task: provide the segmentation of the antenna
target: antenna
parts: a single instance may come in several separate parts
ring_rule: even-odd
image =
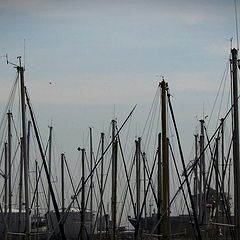
[[[239,39],[238,34],[239,36],[238,31],[238,22],[237,9],[237,5],[236,0],[234,1],[235,5],[235,18],[236,30],[237,44],[237,50],[239,50]]]

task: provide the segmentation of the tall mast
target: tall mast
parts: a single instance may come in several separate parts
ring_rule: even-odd
[[[195,201],[194,205],[197,216],[198,214],[198,204],[199,200],[198,195],[198,184],[199,186],[198,181],[198,164],[196,164],[194,168],[194,191]],[[197,161],[198,157],[198,135],[196,134],[194,135],[195,141],[195,162]]]
[[[158,231],[157,232],[159,236],[161,233],[161,223],[159,222],[161,218],[162,214],[162,171],[161,154],[161,133],[159,133],[158,136],[158,151],[157,149],[158,157],[158,198],[157,215],[157,220],[159,223],[158,227]]]
[[[139,138],[135,141],[136,147],[136,152],[135,156],[136,162],[136,209],[137,221],[139,221],[139,226],[141,226],[140,221],[140,210],[141,206],[140,205],[140,198],[141,184],[140,180],[141,181],[140,177],[141,173],[140,155],[140,146],[141,138]],[[139,228],[136,228],[137,232],[135,232],[135,239],[138,239],[139,237]]]
[[[8,194],[7,191],[8,193],[7,189],[8,189],[7,185],[8,181],[7,182],[8,174],[8,157],[7,150],[8,152],[7,147],[7,142],[5,142],[4,146],[5,162],[5,171],[4,186],[4,211],[5,215],[7,212],[7,203],[8,198],[7,196]]]
[[[31,227],[30,222],[30,217],[29,198],[29,186],[28,182],[29,174],[29,170],[27,154],[27,142],[26,123],[26,114],[25,107],[26,109],[25,100],[25,93],[24,74],[24,69],[21,65],[21,61],[20,61],[20,65],[16,67],[20,75],[21,96],[21,102],[22,122],[22,129],[23,149],[22,147],[23,154],[23,158],[24,174],[25,194],[25,215],[26,233],[25,238],[26,240],[30,239],[30,231]],[[20,56],[19,60],[21,60]]]
[[[235,231],[235,239],[240,239],[240,186],[240,180],[239,175],[240,177],[239,160],[239,127],[238,106],[238,83],[237,66],[238,62],[237,57],[237,50],[232,48],[231,52],[232,56],[231,65],[232,77],[233,99],[233,157],[234,179],[234,208],[235,226],[236,224]]]
[[[200,136],[200,203],[201,201],[200,206],[201,207],[200,214],[200,221],[205,227],[207,214],[206,211],[206,172],[205,162],[204,143],[204,125],[205,121],[204,120],[200,120],[201,131]]]
[[[81,218],[80,235],[81,239],[84,239],[85,216],[85,149],[81,149],[82,155],[82,190],[81,207]]]
[[[162,162],[163,182],[163,212],[164,210],[163,222],[162,227],[163,225],[163,236],[164,240],[169,238],[170,230],[170,220],[169,222],[170,215],[170,211],[169,206],[170,208],[169,199],[169,168],[168,149],[167,128],[167,117],[166,98],[167,84],[164,80],[160,83],[161,89],[161,98],[162,106],[161,110],[162,110],[161,114],[162,126]]]
[[[100,201],[100,240],[101,240],[102,236],[102,218],[103,202],[103,168],[104,164],[103,166],[104,160],[104,138],[105,134],[103,133],[101,133],[101,154],[102,158],[101,163],[101,171],[100,188],[100,196],[101,194]]]
[[[112,120],[112,141],[113,139],[112,146],[112,197],[111,201],[112,213],[112,240],[115,240],[116,238],[116,210],[117,192],[117,141],[115,137],[116,121],[114,120]]]
[[[51,163],[52,159],[51,161],[52,157],[52,131],[53,127],[51,126],[49,126],[49,146],[48,151],[49,149],[48,154],[48,167],[50,179],[50,181],[52,177],[51,176]],[[48,215],[50,218],[51,202],[50,189],[48,187],[48,211],[49,215]]]
[[[39,162],[35,161],[35,170],[36,174],[35,178],[36,184],[36,215],[37,219],[36,224],[37,232],[38,234],[39,224],[39,200],[38,185],[38,163]]]
[[[219,187],[218,183],[219,183],[218,177],[219,169],[219,142],[220,138],[218,136],[216,139],[216,146],[215,163],[215,182],[216,180],[215,184],[216,192],[215,198],[216,206],[215,221],[218,222],[219,222]],[[218,233],[219,226],[216,226],[216,239],[218,239],[219,235],[219,231]]]
[[[19,181],[19,220],[18,218],[19,224],[19,229],[20,227],[21,221],[22,205],[22,201],[23,185],[23,140],[24,139],[20,138],[20,171],[19,176],[20,174]]]
[[[64,191],[64,156],[65,158],[64,153],[62,153],[61,156],[61,187],[62,203],[62,217],[65,210],[65,206]]]
[[[92,220],[93,212],[93,174],[91,174],[90,181],[90,233],[92,236],[93,232],[92,234],[93,226],[93,218]],[[92,128],[90,128],[90,172],[92,172],[93,166],[93,154],[92,137]]]
[[[7,207],[8,199],[7,197],[8,193],[7,189],[8,189],[7,183],[8,183],[7,179],[8,173],[8,157],[7,150],[8,152],[7,147],[7,142],[5,142],[4,145],[5,162],[5,170],[4,187],[4,217],[6,221],[7,211]],[[7,229],[5,226],[5,233],[4,231],[5,239],[7,239]],[[7,225],[8,227],[10,226],[8,225]]]
[[[221,147],[221,157],[222,173],[221,190],[224,197],[225,188],[224,186],[225,174],[225,169],[224,152],[224,120],[225,119],[221,118]],[[224,220],[224,207],[223,202],[222,200],[221,207],[221,211],[222,219],[222,223]],[[224,229],[222,230],[224,231]],[[224,236],[224,232],[223,233]]]
[[[12,140],[11,123],[12,113],[10,111],[7,113],[8,119],[8,177],[9,179],[8,184],[9,198],[8,196],[9,204],[8,202],[9,208],[9,222],[11,218],[12,206],[12,193],[11,172],[12,172],[11,167],[11,155],[12,149],[11,151],[12,145]],[[9,223],[10,225],[10,222]]]

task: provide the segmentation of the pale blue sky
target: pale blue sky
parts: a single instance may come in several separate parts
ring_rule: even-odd
[[[210,112],[228,57],[230,46],[229,38],[234,37],[234,45],[236,41],[234,11],[234,1],[225,0],[197,1],[193,0],[149,1],[136,0],[128,1],[58,1],[54,0],[50,1],[2,0],[0,4],[0,55],[8,53],[10,60],[15,61],[16,56],[23,55],[23,43],[26,38],[26,82],[41,128],[47,128],[52,119],[63,151],[70,152],[75,150],[78,142],[82,142],[83,134],[87,135],[88,127],[93,125],[97,134],[108,128],[115,109],[115,113],[120,123],[131,109],[133,105],[138,104],[134,119],[136,125],[140,128],[143,124],[160,79],[157,75],[163,75],[168,82],[173,96],[180,129],[183,133],[183,141],[190,141],[194,132],[196,114],[201,116],[204,104],[206,113]],[[1,83],[0,96],[1,107],[5,102],[15,75],[14,70],[5,64],[4,57],[0,61],[0,79]]]

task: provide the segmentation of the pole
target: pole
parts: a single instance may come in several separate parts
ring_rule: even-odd
[[[237,56],[237,52],[236,48],[231,50],[232,56],[231,65],[232,77],[233,99],[233,105],[234,103],[233,112],[233,158],[234,180],[234,210],[235,226],[236,224],[235,231],[235,239],[240,239],[240,186],[240,180],[239,175],[240,177],[239,160],[239,126],[238,105],[238,82],[237,67],[238,63]]]
[[[8,156],[7,150],[8,152],[7,146],[7,142],[5,142],[4,145],[5,162],[5,170],[4,187],[4,221],[6,221],[7,213],[8,198],[7,196],[8,194],[8,190],[7,192],[8,188],[7,183],[8,183],[7,178],[8,180],[8,158],[7,154]],[[6,226],[4,232],[5,238],[3,239],[7,239],[7,236],[8,228],[11,226],[7,225],[7,228]]]
[[[10,112],[7,113],[8,119],[8,176],[9,180],[8,181],[8,192],[9,198],[8,196],[9,204],[8,202],[9,207],[7,208],[9,208],[8,213],[9,211],[9,217],[8,215],[9,221],[9,225],[10,223],[11,216],[12,210],[12,186],[11,179],[12,179],[11,175],[12,169],[11,170],[12,165],[11,161],[12,159],[11,155],[12,149],[11,151],[12,145],[12,140],[11,123],[12,113]]]
[[[8,180],[8,163],[7,142],[5,142],[4,146],[5,162],[5,171],[4,186],[4,212],[6,217],[7,211],[7,207],[8,199],[7,195],[8,195],[7,191],[8,189],[7,182],[8,184],[7,178]]]
[[[199,202],[198,189],[198,164],[196,164],[194,168],[194,194],[195,200],[194,205],[196,213],[197,216],[198,214],[198,206]],[[198,157],[198,135],[196,134],[194,135],[195,141],[195,162],[197,161]]]
[[[65,203],[64,194],[64,159],[65,157],[63,152],[61,155],[61,187],[62,203],[62,216],[63,216],[65,209],[65,205],[64,201]]]
[[[139,226],[141,226],[140,220],[141,222],[140,215],[140,207],[141,209],[140,202],[140,201],[141,181],[140,177],[141,173],[140,154],[140,146],[141,138],[137,138],[139,139],[135,140],[136,148],[135,158],[136,160],[136,207],[137,221],[139,221]],[[135,228],[135,235],[135,239],[138,239],[139,237],[139,228]]]
[[[25,200],[25,222],[26,232],[25,239],[28,240],[30,239],[30,229],[31,231],[30,216],[29,197],[29,186],[28,182],[29,174],[29,169],[27,155],[27,143],[26,124],[26,115],[25,106],[26,108],[25,101],[25,93],[24,74],[24,68],[18,65],[17,69],[20,74],[21,97],[21,102],[22,122],[22,129],[23,149],[22,147],[23,155],[23,162],[24,172]]]
[[[81,219],[80,234],[81,240],[85,239],[84,238],[85,216],[85,149],[81,149],[82,155],[82,191],[81,208]]]
[[[157,214],[157,221],[160,221],[162,214],[161,210],[162,208],[162,171],[161,154],[161,133],[159,133],[158,136],[158,168],[158,199]],[[158,226],[158,229],[157,232],[159,236],[161,233],[161,221]]]
[[[103,228],[102,219],[103,201],[103,168],[104,164],[103,166],[104,160],[104,138],[105,134],[103,133],[101,133],[101,154],[102,158],[101,163],[101,171],[100,188],[100,193],[101,197],[100,202],[100,240],[102,239],[102,226]]]
[[[112,213],[112,240],[115,240],[116,238],[116,212],[117,192],[117,140],[115,139],[112,144],[112,197],[111,201]],[[116,121],[114,120],[112,120],[112,139],[114,139],[115,135],[116,125]]]
[[[93,174],[91,174],[90,181],[90,233],[92,236],[93,232],[92,232],[93,230]],[[92,128],[90,128],[90,172],[92,172],[93,166],[93,152],[92,135]]]
[[[35,170],[36,174],[35,178],[36,184],[36,215],[37,219],[36,224],[37,232],[38,234],[39,224],[39,216],[40,218],[39,211],[39,200],[38,185],[38,163],[39,162],[35,161]]]
[[[166,98],[167,84],[164,80],[160,83],[161,89],[161,98],[162,106],[161,110],[162,110],[161,114],[162,126],[162,161],[163,181],[163,210],[165,213],[163,217],[163,222],[162,226],[163,232],[163,236],[164,240],[169,238],[170,230],[170,224],[169,219],[170,215],[170,211],[169,206],[170,208],[169,201],[169,168],[168,149],[167,128],[167,119]]]
[[[48,167],[50,179],[51,181],[51,167],[52,151],[52,131],[53,127],[51,126],[49,126],[49,147],[48,151],[49,149],[48,154]],[[50,215],[51,205],[51,201],[50,190],[48,186],[48,208],[49,224],[50,222]]]
[[[216,197],[216,209],[215,218],[215,222],[219,222],[219,189],[218,185],[219,181],[218,175],[219,171],[219,139],[221,138],[217,137],[216,140],[216,146],[215,163],[215,179],[216,183],[215,181],[216,194],[215,199]],[[216,226],[216,240],[219,239],[219,230],[218,232],[219,226]]]

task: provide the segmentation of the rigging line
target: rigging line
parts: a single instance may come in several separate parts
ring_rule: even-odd
[[[38,168],[38,174],[39,172],[36,184],[36,188],[33,195],[32,202],[30,206],[31,206],[31,210],[33,207],[33,205],[34,203],[37,190],[37,188],[39,181],[41,177],[43,167],[43,163],[41,166],[41,167],[40,169],[38,165],[39,170]],[[46,147],[44,153],[45,157],[46,155],[46,154],[48,147]]]
[[[74,194],[75,194],[76,191],[74,185],[72,177],[70,171],[68,164],[66,160],[66,158],[64,155],[64,161],[66,166],[67,172],[68,173],[71,184]],[[78,199],[76,199],[77,204],[80,211],[80,205]]]
[[[151,187],[151,182],[155,166],[157,158],[157,154],[156,152],[155,157],[153,167],[152,167],[149,180],[146,191],[146,195],[145,193],[144,198],[141,208],[140,213],[137,220],[137,224],[135,228],[135,233],[138,233],[139,231],[140,221],[143,213],[144,207],[146,203],[147,195],[150,185]]]
[[[183,196],[185,202],[185,206],[186,205],[190,220],[193,231],[195,230],[194,227],[194,219],[193,221],[189,206],[188,204],[186,195],[183,188],[180,190],[182,190]],[[181,185],[181,181],[182,183],[180,176],[176,162],[176,161],[173,151],[172,147],[169,141],[168,140],[168,145],[170,149],[170,150],[173,160],[177,175],[180,185]]]
[[[154,185],[153,180],[151,176],[151,172],[149,176],[149,174],[150,170],[148,164],[147,164],[148,162],[146,156],[144,156],[142,150],[141,152],[141,156],[143,160],[144,166],[144,168],[147,174],[148,180],[150,184],[150,186],[152,190],[153,194],[156,204],[158,204],[158,200],[154,189]],[[153,167],[154,169],[156,159],[155,159],[154,159],[154,163]],[[157,150],[156,153],[154,154],[156,154],[155,158],[156,158],[157,155]]]
[[[17,73],[16,76],[15,81],[12,88],[8,98],[8,101],[5,107],[4,113],[2,117],[0,125],[0,129],[4,128],[3,127],[3,125],[6,120],[5,121],[6,117],[6,113],[8,112],[10,104],[11,105],[12,105],[11,102],[13,100],[10,100],[14,97],[12,96],[15,95],[17,83],[18,81],[19,73]],[[3,140],[2,139],[1,137],[1,144]]]
[[[202,240],[199,226],[196,211],[194,205],[194,204],[191,191],[190,184],[188,178],[188,176],[185,164],[184,158],[180,141],[180,139],[176,123],[175,117],[174,115],[172,106],[169,92],[167,93],[168,99],[168,103],[170,110],[170,111],[172,118],[174,127],[176,134],[179,150],[181,160],[184,172],[185,177],[188,190],[190,200],[191,204],[191,207],[193,212],[193,216],[197,233],[198,237],[199,240]]]
[[[126,190],[126,193],[129,188],[129,190],[132,206],[134,211],[135,219],[137,215],[136,212],[136,210],[133,198],[133,195],[130,184],[130,180],[127,172],[126,162],[124,157],[121,141],[119,136],[118,139],[120,150],[122,156],[124,168],[124,170],[127,180],[127,186],[128,186]],[[133,167],[134,162],[133,160],[132,165]],[[123,212],[123,209],[124,205],[123,205],[122,210]],[[131,175],[130,176],[131,178]]]
[[[236,31],[237,45],[237,50],[239,50],[239,41],[238,26],[238,22],[237,7],[237,0],[234,1],[235,9],[235,23]]]
[[[217,101],[217,100],[219,96],[221,87],[222,87],[223,81],[225,78],[225,76],[227,72],[229,64],[229,58],[226,64],[226,67],[225,67],[223,75],[221,79],[220,85],[219,85],[216,97],[215,97],[211,113],[208,119],[207,128],[209,125],[214,111]]]
[[[144,135],[147,125],[148,122],[150,117],[151,113],[153,110],[155,103],[156,99],[158,98],[159,90],[159,85],[158,87],[154,97],[150,110],[146,121],[141,135],[142,137]]]
[[[97,225],[97,219],[100,212],[100,205],[103,209],[103,212],[106,217],[106,211],[103,199],[103,196],[101,200],[101,201],[98,206],[98,209],[95,222],[94,224],[93,231],[94,231]],[[109,172],[110,172],[111,162],[109,162],[109,163],[106,175],[107,175],[104,181],[102,190],[102,194],[104,194],[104,193],[107,183]],[[100,185],[100,181],[98,176],[98,172],[97,172],[98,170],[96,169],[96,174],[99,187]],[[107,229],[108,234],[109,234],[108,223],[106,218],[105,217],[105,222]]]
[[[222,92],[221,100],[218,114],[218,119],[220,115],[220,111],[222,108],[223,101],[224,97],[224,94],[226,86],[227,79],[229,68],[227,68],[226,75],[225,74],[225,79]],[[226,99],[228,99],[227,97]]]

